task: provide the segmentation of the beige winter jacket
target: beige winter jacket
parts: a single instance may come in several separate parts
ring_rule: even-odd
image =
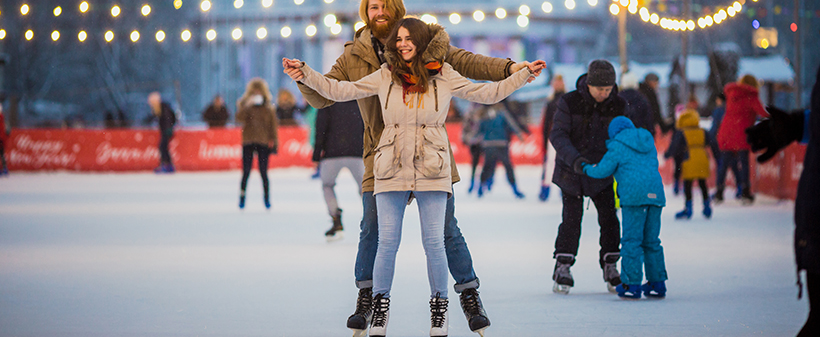
[[[274,148],[278,148],[278,120],[272,105],[247,105],[237,112],[236,121],[242,125],[242,145],[253,144],[262,144],[268,146],[271,142]]]
[[[377,95],[381,104],[385,126],[375,151],[373,170],[375,178],[374,193],[393,191],[441,191],[452,193],[451,153],[447,134],[444,124],[452,96],[483,104],[493,104],[499,102],[524,85],[531,74],[526,67],[501,82],[475,83],[457,73],[448,63],[444,63],[440,73],[431,77],[427,93],[408,93],[403,97],[401,83],[395,83],[386,64],[374,73],[354,82],[339,81],[327,78],[305,65],[301,68],[306,77],[300,81],[323,96],[336,101],[345,101]]]
[[[438,26],[433,39],[424,54],[431,54],[436,60],[446,56],[445,61],[463,76],[477,80],[497,81],[502,80],[510,75],[509,67],[515,63],[511,60],[482,56],[449,45],[449,36]],[[364,27],[357,32],[353,41],[346,43],[344,51],[330,71],[324,76],[341,81],[356,81],[376,71],[381,67],[381,63],[376,55],[371,39],[370,28]],[[374,181],[373,162],[377,142],[380,138],[385,125],[382,116],[378,96],[371,96],[357,100],[361,112],[365,128],[363,140],[363,157],[365,169],[362,185],[363,192],[374,191]],[[319,109],[332,105],[335,101],[323,97],[311,88],[297,82],[302,95],[312,107]],[[451,154],[452,183],[459,181],[454,159]]]

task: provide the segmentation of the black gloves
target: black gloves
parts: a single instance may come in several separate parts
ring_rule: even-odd
[[[590,164],[591,162],[587,159],[583,157],[579,157],[574,161],[573,165],[573,169],[576,174],[580,174],[583,175],[584,173],[583,168],[584,164]]]
[[[790,113],[770,106],[766,108],[770,114],[770,118],[764,120],[753,126],[746,129],[747,141],[755,152],[766,149],[764,153],[757,157],[757,161],[761,163],[765,162],[772,158],[779,150],[787,146],[794,141],[798,141],[803,138],[804,124],[804,111],[796,110]]]

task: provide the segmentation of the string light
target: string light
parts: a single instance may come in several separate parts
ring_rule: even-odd
[[[541,6],[542,11],[546,13],[551,13],[553,9],[553,5],[549,2],[543,2]]]
[[[130,37],[130,38],[132,42],[136,42],[139,40],[140,36],[139,32],[135,30],[131,32]]]
[[[60,35],[59,31],[56,31],[56,30],[52,32],[51,37],[53,41],[55,41],[59,40],[60,36]]]
[[[325,16],[323,20],[324,24],[328,27],[331,27],[336,24],[337,20],[336,16],[333,14],[329,14]]]
[[[479,10],[476,10],[473,14],[473,19],[478,22],[480,22],[484,20],[485,16],[484,12]]]
[[[305,30],[307,36],[312,37],[317,33],[317,28],[315,25],[311,24],[312,25],[308,25]],[[364,24],[363,22],[362,24]]]
[[[109,30],[104,35],[104,39],[105,37],[106,42],[111,42],[114,38],[114,34],[113,32]]]
[[[182,7],[183,3],[183,1],[181,0],[175,0],[173,4],[174,4],[174,8],[178,10],[179,9]]]
[[[206,39],[207,37],[208,41],[212,41],[216,38],[217,34],[215,30],[213,29],[211,29],[206,32]]]
[[[164,31],[160,30],[156,33],[155,37],[158,42],[163,42],[166,36]]]
[[[507,14],[505,9],[501,8],[497,8],[495,12],[496,17],[500,19],[504,19],[505,18]]]
[[[146,4],[141,8],[141,13],[143,16],[147,16],[151,13],[151,9],[150,5]]]
[[[84,31],[80,31],[78,34],[78,39],[80,42],[84,42],[87,38],[87,33]]]
[[[120,14],[121,10],[119,6],[115,5],[116,6],[113,6],[111,10],[111,14],[113,17],[117,17]]]
[[[296,4],[298,6],[303,4],[304,2],[304,0],[294,0],[294,4]]]
[[[342,26],[339,24],[337,23],[330,27],[331,32],[333,35],[337,35],[341,33],[342,29]]]
[[[529,6],[525,5],[521,5],[519,8],[519,11],[520,15],[528,16],[531,12],[531,10]]]
[[[30,41],[33,37],[33,31],[31,30],[27,30],[25,33],[25,38]]]
[[[60,6],[58,6],[54,8],[53,13],[55,17],[57,17],[61,15],[62,10]]]
[[[664,29],[680,31],[688,30],[693,31],[696,27],[702,29],[710,27],[714,24],[719,24],[741,12],[742,8],[741,0],[733,2],[731,5],[724,8],[718,7],[714,13],[700,17],[696,20],[681,20],[664,17],[660,17],[659,13],[650,13],[648,8],[644,7],[638,8],[639,0],[613,0],[613,4],[610,5],[610,14],[617,15],[620,13],[621,7],[625,7],[629,13],[634,14],[638,13],[643,21],[652,23],[654,25],[658,25]]]
[[[285,26],[281,28],[280,33],[283,38],[288,38],[291,34],[292,32],[290,27],[289,26]]]
[[[231,35],[234,40],[239,40],[242,36],[242,31],[240,28],[236,28],[232,31]]]
[[[425,14],[421,16],[420,20],[428,24],[436,24],[437,22],[437,18],[434,16],[430,14]]]
[[[0,29],[0,40],[1,40],[5,39],[6,35],[6,31],[4,29]]]
[[[239,9],[243,7],[244,3],[244,1],[242,0],[235,0],[233,4],[233,6],[237,9]]]
[[[523,28],[528,26],[529,22],[529,20],[527,16],[523,15],[519,15],[516,20],[516,22],[519,26]]]
[[[354,30],[357,31],[362,28],[366,25],[363,21],[359,21],[354,24]]]
[[[593,7],[597,6],[598,2],[597,0],[588,0],[588,4],[592,7]]]
[[[272,6],[273,4],[273,0],[262,0],[262,5],[264,8],[268,8]]]
[[[205,0],[201,2],[200,7],[203,12],[206,12],[210,10],[211,6],[211,2],[209,0]]]
[[[566,0],[565,3],[565,7],[570,10],[573,10],[576,6],[576,4],[574,0]]]
[[[329,4],[333,2],[335,0],[324,0],[325,3]]]
[[[185,42],[189,41],[191,37],[191,33],[190,31],[186,29],[187,30],[182,31],[180,36],[182,41]]]
[[[257,30],[256,35],[259,40],[264,39],[267,35],[267,29],[263,27],[261,27]]]
[[[89,8],[89,4],[85,1],[84,1],[80,3],[79,8],[79,9],[81,13],[85,13],[87,12]]]
[[[461,16],[457,13],[451,13],[449,17],[449,21],[453,24],[457,24],[461,22]]]

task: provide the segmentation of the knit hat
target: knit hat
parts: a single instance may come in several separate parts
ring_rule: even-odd
[[[587,84],[591,86],[611,86],[616,84],[616,77],[615,70],[611,63],[605,60],[595,60],[590,63],[588,69]]]
[[[608,133],[610,138],[614,138],[618,133],[624,129],[630,129],[630,128],[634,129],[635,127],[631,120],[624,116],[618,116],[613,118],[610,123],[608,129]]]

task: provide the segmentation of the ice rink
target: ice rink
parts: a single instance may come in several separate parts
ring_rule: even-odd
[[[0,179],[0,336],[351,336],[344,323],[354,308],[356,296],[353,273],[362,205],[354,181],[346,170],[340,176],[337,191],[346,228],[344,240],[328,243],[322,235],[331,225],[317,180],[310,180],[311,169],[296,168],[270,170],[273,209],[264,210],[260,179],[254,170],[249,183],[247,207],[243,212],[237,208],[240,171],[171,174],[19,173]],[[455,184],[456,214],[471,251],[483,301],[492,324],[485,336],[794,336],[808,315],[807,298],[798,301],[792,245],[794,204],[760,196],[752,207],[744,207],[727,192],[727,202],[716,207],[711,221],[702,217],[699,193],[695,193],[695,213],[690,221],[674,221],[674,213],[682,209],[683,199],[667,190],[668,204],[663,213],[661,237],[669,276],[667,299],[627,301],[607,292],[598,263],[598,228],[593,204],[586,211],[578,261],[572,269],[576,285],[568,296],[552,293],[553,247],[561,212],[560,197],[555,187],[547,203],[538,202],[540,167],[517,167],[518,182],[527,199],[515,200],[500,168],[493,190],[481,200],[467,193],[468,183]],[[388,336],[427,336],[429,332],[429,292],[416,203],[408,209],[392,295]],[[472,336],[460,308],[450,280],[450,336]],[[462,177],[470,168],[461,166]]]

